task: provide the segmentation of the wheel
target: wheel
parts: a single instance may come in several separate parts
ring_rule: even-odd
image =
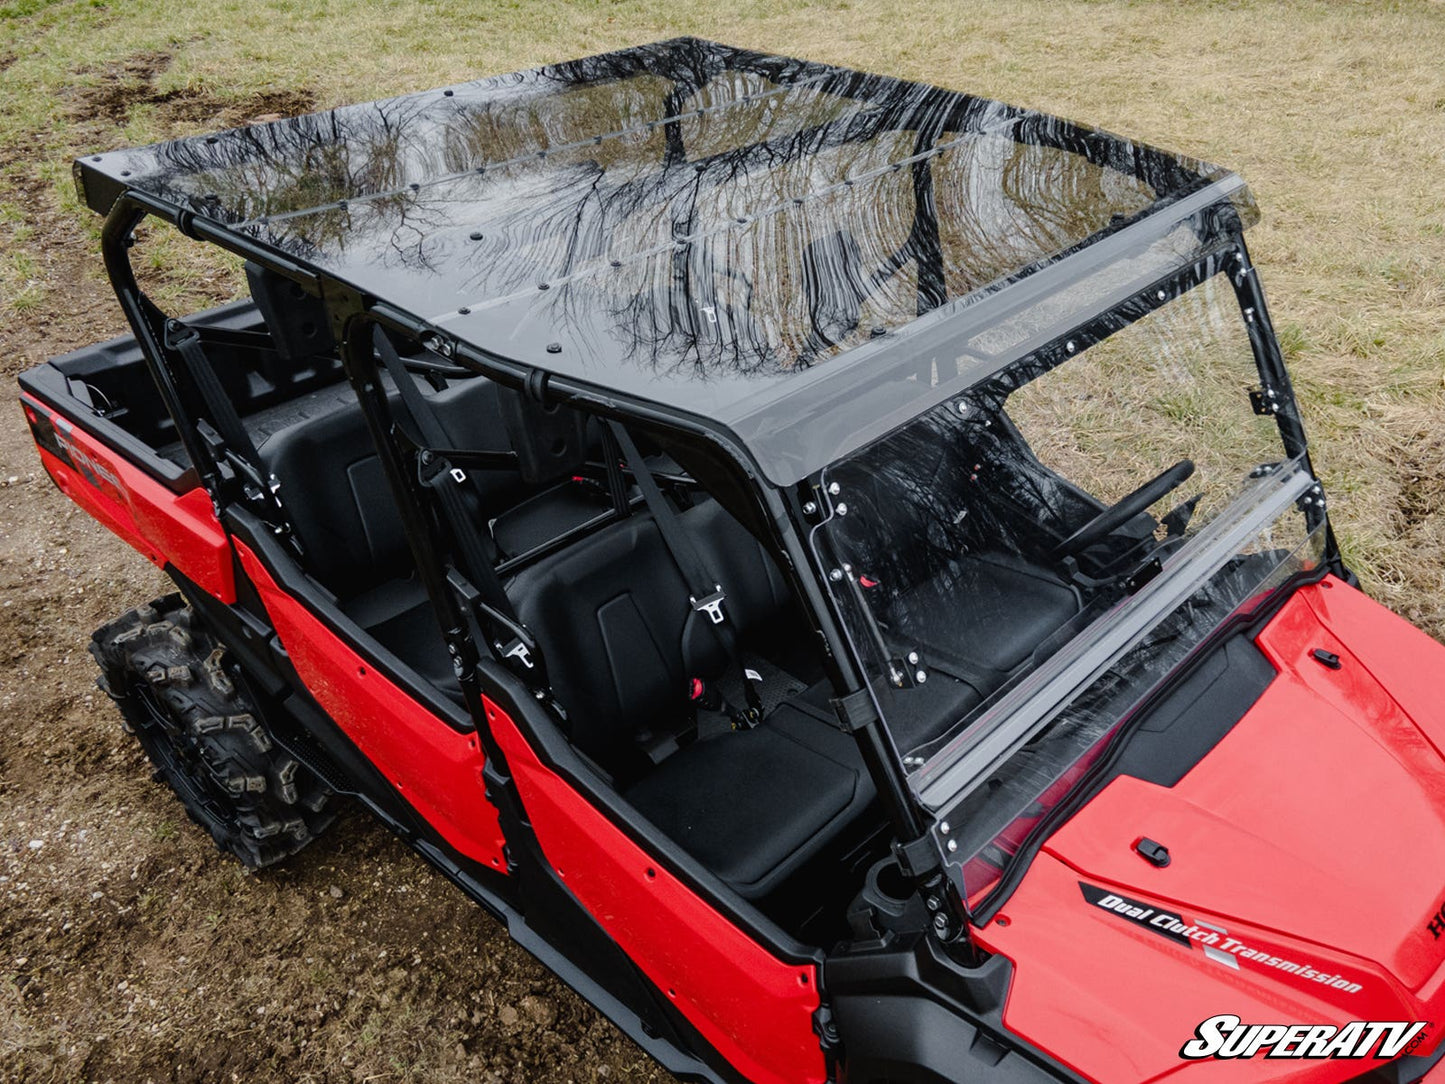
[[[218,846],[252,869],[269,866],[301,850],[332,822],[332,793],[325,785],[274,741],[226,669],[226,652],[177,593],[132,611],[94,632],[90,649],[102,671],[98,684],[119,706],[125,729],[135,735],[155,767],[153,778],[172,787],[192,819],[209,832]]]

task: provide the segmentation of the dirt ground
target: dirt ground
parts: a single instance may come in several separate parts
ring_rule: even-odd
[[[1180,4],[1166,20],[1139,4],[1073,6],[1079,49],[1056,47],[1049,4],[999,3],[971,24],[926,3],[905,18],[891,4],[700,5],[695,19],[662,5],[578,3],[529,24],[520,4],[486,6],[480,23],[421,37],[428,15],[406,5],[358,31],[366,48],[396,38],[386,86],[337,60],[342,23],[315,24],[315,41],[289,23],[300,4],[220,5],[216,19],[268,19],[293,40],[236,47],[186,13],[210,2],[144,9],[175,32],[142,33],[101,2],[0,1],[0,382],[52,355],[125,330],[99,268],[94,225],[65,193],[69,155],[501,71],[688,30],[743,44],[927,78],[1074,115],[1237,166],[1254,182],[1267,216],[1254,246],[1297,377],[1346,547],[1372,590],[1438,637],[1445,635],[1445,383],[1445,206],[1440,199],[1445,93],[1438,57],[1445,39],[1445,6],[1293,4],[1298,19],[1253,17],[1250,3]],[[40,470],[18,407],[0,397],[0,1081],[650,1081],[670,1078],[507,938],[501,928],[364,815],[350,811],[321,843],[278,870],[251,876],[217,853],[149,772],[94,680],[85,645],[93,627],[167,589],[165,578],[63,499]],[[233,274],[176,258],[152,267],[166,307],[182,312],[230,296]],[[1153,56],[1153,70],[1131,70],[1136,55]]]

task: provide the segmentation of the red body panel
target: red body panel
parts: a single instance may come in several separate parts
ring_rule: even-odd
[[[33,400],[22,396],[25,411],[50,420],[58,440],[74,464],[74,468],[42,448],[37,448],[42,463],[60,491],[161,568],[169,564],[212,595],[229,604],[236,601],[233,563],[227,537],[215,516],[209,496],[200,486],[180,496],[109,450],[95,438]]]
[[[1113,1082],[1145,1080],[1186,1068],[1224,1080],[1344,1082],[1368,1067],[1350,1061],[1263,1061],[1181,1063],[1178,1050],[1204,1018],[1225,1011],[1253,1023],[1343,1023],[1353,1020],[1427,1020],[1435,1024],[1415,1052],[1433,1049],[1445,1024],[1445,939],[1434,938],[1428,925],[1445,900],[1445,762],[1426,734],[1445,732],[1445,702],[1425,700],[1420,682],[1401,684],[1411,713],[1376,680],[1351,647],[1356,641],[1381,670],[1445,675],[1445,649],[1337,579],[1301,590],[1256,639],[1280,674],[1229,734],[1172,789],[1122,776],[1111,783],[1050,840],[998,920],[980,934],[981,943],[1012,958],[1018,967],[1005,1012],[1005,1024],[1094,1080]],[[1187,945],[1085,901],[1080,882],[1175,913],[1200,931]],[[1168,845],[1173,861],[1162,870],[1141,859],[1131,847],[1143,835]],[[1325,982],[1264,962],[1268,957],[1303,964],[1342,982]],[[1332,671],[1310,656],[1317,647],[1337,654],[1344,665]],[[1334,616],[1348,644],[1321,622],[1320,613]]]
[[[816,967],[789,964],[774,957],[665,870],[538,759],[506,713],[488,703],[488,715],[493,735],[499,743],[546,858],[575,896],[647,976],[673,999],[682,1015],[744,1075],[759,1084],[808,1084],[825,1080],[825,1063],[811,1022],[819,1003]]]
[[[256,587],[277,634],[303,682],[321,706],[378,769],[457,852],[501,872],[507,871],[497,810],[485,798],[481,774],[485,760],[475,735],[457,732],[376,671],[300,603],[280,589],[252,551],[238,540],[235,548],[245,571]]]

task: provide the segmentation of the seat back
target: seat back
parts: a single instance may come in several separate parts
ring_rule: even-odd
[[[280,483],[279,496],[305,552],[304,561],[313,575],[344,600],[389,579],[407,577],[412,567],[412,558],[392,494],[368,431],[360,403],[352,402],[322,415],[299,422],[272,435],[259,450],[267,467]],[[485,378],[464,380],[431,397],[437,416],[457,447],[506,451],[507,444],[497,403],[497,387]],[[485,510],[497,511],[520,499],[525,488],[514,471],[469,471]],[[389,401],[394,414],[404,409],[394,392]]]
[[[634,734],[684,722],[689,711],[689,678],[715,679],[731,662],[707,618],[692,611],[686,586],[651,517],[641,513],[606,529],[522,572],[508,587],[509,595],[542,648],[556,697],[568,713],[569,738],[575,746],[604,765],[615,763],[631,749]],[[740,640],[778,617],[787,606],[786,584],[759,542],[714,502],[708,501],[679,515],[681,526],[692,535],[707,568],[722,581],[727,597],[724,607]]]

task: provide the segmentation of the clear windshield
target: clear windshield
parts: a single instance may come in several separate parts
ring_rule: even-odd
[[[970,893],[988,885],[1037,820],[1070,789],[1127,714],[1202,641],[1293,573],[1319,564],[1323,530],[1314,481],[1300,461],[1286,461],[1276,417],[1255,410],[1250,397],[1260,378],[1240,307],[1227,276],[1197,269],[1137,296],[1076,334],[1023,358],[824,472],[835,512],[818,534],[822,550],[837,570],[831,582],[862,660],[872,670],[885,718],[920,801],[951,827],[943,843]]]

